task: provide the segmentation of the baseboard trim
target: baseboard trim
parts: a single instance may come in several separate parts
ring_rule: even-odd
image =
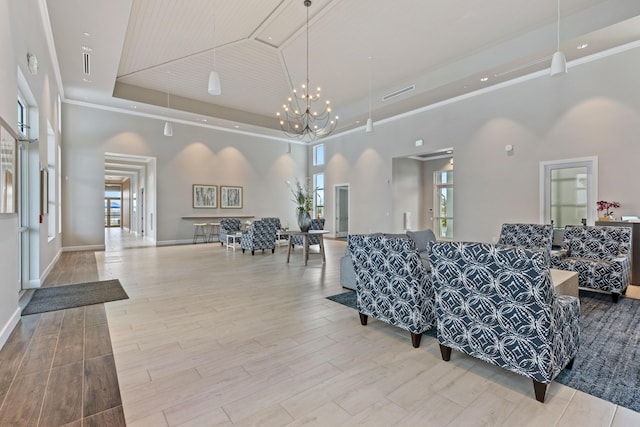
[[[56,254],[52,260],[48,265],[41,275],[39,281],[40,284],[45,282],[46,279],[48,275],[51,271],[60,257],[62,252],[61,248]]]
[[[156,241],[156,246],[167,246],[178,245],[193,244],[193,239],[189,239],[187,240],[176,240],[160,241]]]
[[[20,308],[18,307],[8,321],[3,327],[0,333],[0,349],[2,349],[15,327],[20,320],[21,312]]]
[[[79,246],[75,246],[63,247],[62,250],[64,252],[85,251],[103,251],[105,250],[105,246],[104,244],[102,245],[93,245]]]

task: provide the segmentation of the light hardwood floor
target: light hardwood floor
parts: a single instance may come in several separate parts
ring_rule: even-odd
[[[304,268],[300,248],[296,249],[290,264],[286,264],[286,246],[253,256],[221,247],[218,243],[163,247],[126,249],[127,245],[111,245],[111,250],[95,253],[95,263],[84,254],[69,255],[64,261],[74,266],[70,271],[50,275],[51,284],[68,279],[87,280],[119,278],[131,299],[108,303],[105,307],[125,417],[128,426],[298,425],[447,426],[640,426],[640,414],[553,382],[549,387],[545,405],[534,400],[532,381],[455,352],[448,363],[441,360],[436,340],[424,335],[420,349],[412,348],[409,334],[371,318],[367,327],[361,326],[356,311],[324,298],[343,291],[339,284],[339,261],[346,243],[327,239],[327,262],[324,266],[314,253]],[[109,419],[80,421],[72,425],[118,425],[117,416]],[[1,408],[10,414],[18,410],[10,406]],[[0,369],[8,365],[3,357]]]
[[[324,298],[343,291],[339,284],[339,259],[344,251],[345,242],[327,240],[327,262],[324,266],[316,254],[305,269],[299,248],[286,265],[286,248],[251,255],[225,249],[216,243],[96,253],[100,279],[119,278],[131,299],[105,304],[126,419],[128,426],[285,425],[393,425],[456,426],[495,425],[514,426],[619,426],[640,425],[640,414],[553,382],[549,387],[545,405],[534,400],[532,381],[455,352],[450,363],[442,362],[435,339],[425,336],[419,349],[412,348],[408,333],[372,319],[366,327],[361,326],[355,311]]]

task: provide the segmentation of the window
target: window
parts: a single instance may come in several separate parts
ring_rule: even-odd
[[[453,214],[454,210],[453,199],[453,170],[439,171],[435,172],[434,181],[434,229],[438,238],[453,239]]]
[[[104,200],[105,217],[104,227],[121,227],[121,215],[122,193],[122,188],[120,184],[109,184],[105,186],[105,198]]]
[[[324,191],[324,173],[314,174],[314,183],[313,183],[315,191],[314,209],[315,215],[318,219],[324,217],[324,202],[325,198]]]
[[[54,238],[56,234],[57,218],[57,166],[56,168],[57,147],[54,132],[51,124],[47,121],[48,129],[47,163],[48,179],[48,187],[46,191],[48,191],[48,236],[50,240]]]
[[[313,165],[315,166],[324,165],[324,145],[322,144],[318,144],[313,147]]]
[[[17,105],[18,103],[18,128],[21,133],[26,136],[28,127],[28,110],[27,105],[23,97],[18,93]]]

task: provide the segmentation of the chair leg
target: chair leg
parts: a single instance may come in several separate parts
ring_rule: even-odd
[[[252,257],[255,253],[255,250],[253,250],[251,251]]]
[[[452,349],[442,344],[439,345],[442,358],[445,361],[450,361],[451,353]]]
[[[362,314],[364,313],[359,313],[360,321],[361,321],[361,325],[366,326],[367,324],[368,319],[368,315]]]
[[[275,251],[275,248],[272,248],[272,255]]]
[[[619,299],[620,295],[619,293],[613,293],[611,294],[613,303],[617,303]]]
[[[571,370],[573,366],[575,358],[575,357],[571,359],[566,366],[566,370],[567,369]]]
[[[245,253],[245,249],[243,247],[242,251],[243,255]]]
[[[547,384],[541,383],[535,380],[533,380],[534,389],[535,395],[536,400],[537,400],[542,403],[544,403],[545,396],[546,392]]]
[[[421,340],[422,334],[411,333],[411,338],[413,347],[415,348],[419,348]]]

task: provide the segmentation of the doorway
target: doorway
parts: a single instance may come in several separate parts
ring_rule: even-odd
[[[596,217],[597,173],[597,157],[540,162],[540,215],[541,223],[552,223],[555,228],[563,228],[567,225],[578,225],[583,224],[594,225]]]
[[[105,189],[104,207],[105,213],[104,217],[105,219],[104,225],[106,228],[113,227],[121,227],[122,223],[122,189],[120,184],[106,184]]]
[[[336,220],[335,227],[336,233],[335,238],[347,238],[349,231],[349,184],[341,184],[335,186],[335,204]]]

